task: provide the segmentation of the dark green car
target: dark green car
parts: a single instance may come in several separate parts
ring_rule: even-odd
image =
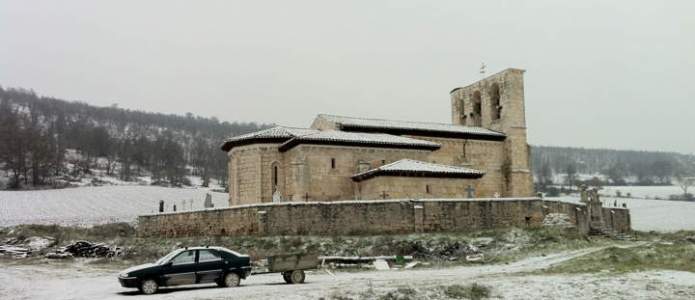
[[[192,248],[184,248],[173,251],[152,264],[146,264],[130,268],[120,273],[118,278],[121,286],[128,288],[137,288],[146,295],[156,293],[161,286],[170,286],[209,283],[216,283],[222,287],[231,287],[240,285],[240,280],[248,277],[251,271],[250,260],[248,256],[222,247],[196,247]]]

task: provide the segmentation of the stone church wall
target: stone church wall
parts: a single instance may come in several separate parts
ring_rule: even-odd
[[[279,189],[283,199],[294,201],[319,201],[352,200],[356,198],[354,191],[354,183],[351,177],[359,172],[364,171],[405,158],[420,160],[425,160],[432,151],[385,148],[374,148],[316,145],[299,145],[281,154],[284,160],[284,173],[281,179],[284,183],[284,189]],[[263,167],[270,170],[270,166]]]
[[[384,195],[388,199],[403,199],[430,198],[436,195],[436,198],[469,198],[466,190],[469,186],[474,189],[473,198],[476,197],[476,193],[479,189],[477,185],[479,181],[470,179],[442,178],[410,177],[386,176],[379,176],[355,183],[357,199],[383,199]]]
[[[502,168],[505,160],[505,145],[503,141],[470,140],[447,138],[439,138],[420,136],[408,136],[416,139],[432,141],[443,145],[438,151],[431,152],[426,161],[430,162],[456,166],[468,167],[485,172],[484,176],[478,180],[476,191],[476,197],[494,197],[496,194],[502,197],[509,197],[516,196],[506,193],[505,180]]]
[[[221,209],[139,216],[137,229],[139,236],[162,236],[169,237],[229,235],[239,236],[304,235],[394,234],[420,232],[450,232],[509,227],[541,227],[546,214],[555,213],[563,213],[568,215],[572,223],[582,232],[588,232],[586,210],[584,205],[554,201],[546,201],[536,198],[505,198],[503,199],[482,199],[387,200],[346,201],[330,202],[295,202],[246,205]],[[630,210],[618,208],[603,208],[602,212],[606,221],[606,228],[621,232],[630,231]]]

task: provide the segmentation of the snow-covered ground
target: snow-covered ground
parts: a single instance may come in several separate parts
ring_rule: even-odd
[[[215,207],[228,207],[228,195],[224,193],[217,193],[201,188],[171,188],[152,186],[102,186],[100,187],[84,187],[53,190],[25,191],[0,191],[0,226],[10,226],[20,224],[51,224],[74,225],[89,225],[120,221],[131,222],[135,220],[137,215],[157,212],[159,200],[165,200],[165,211],[170,211],[175,203],[178,211],[196,209],[202,209],[206,193],[211,193]]]
[[[478,283],[490,287],[493,298],[510,299],[693,299],[695,295],[695,274],[689,272],[667,271],[654,271],[624,274],[532,275],[527,274],[573,258],[592,254],[603,248],[594,248],[545,255],[540,257],[533,257],[509,264],[455,267],[442,269],[419,269],[361,272],[343,272],[329,273],[322,271],[309,271],[305,284],[292,285],[284,284],[279,274],[253,275],[236,288],[218,288],[214,285],[195,289],[184,287],[164,290],[163,293],[147,296],[138,294],[137,290],[121,288],[117,283],[117,270],[98,269],[92,265],[82,265],[78,268],[60,268],[49,264],[33,265],[0,265],[0,299],[118,299],[127,298],[154,299],[316,299],[324,297],[332,300],[332,296],[346,296],[357,299],[359,294],[372,290],[374,294],[382,295],[399,287],[408,287],[419,290],[435,289],[443,285]]]

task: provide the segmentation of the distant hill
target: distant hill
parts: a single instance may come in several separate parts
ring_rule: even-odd
[[[669,152],[599,149],[591,149],[567,147],[541,146],[532,146],[532,162],[534,175],[537,183],[567,184],[559,181],[567,181],[567,173],[574,174],[579,181],[579,174],[598,177],[604,184],[623,185],[627,184],[648,185],[660,185],[670,184],[677,176],[695,176],[695,156],[691,155]]]
[[[270,127],[264,124],[228,122],[194,115],[189,113],[184,116],[168,114],[154,113],[111,107],[99,107],[76,101],[70,101],[37,95],[34,91],[24,89],[0,88],[0,166],[5,172],[5,181],[0,183],[8,188],[47,186],[57,187],[91,174],[96,170],[105,170],[107,174],[128,181],[143,175],[150,176],[155,183],[166,185],[186,185],[186,175],[200,176],[205,186],[210,178],[218,178],[222,183],[226,182],[226,154],[218,148],[224,138]]]

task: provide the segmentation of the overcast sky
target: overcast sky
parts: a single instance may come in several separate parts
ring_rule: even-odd
[[[482,62],[488,65],[488,75],[509,67],[525,68],[527,120],[530,144],[695,152],[695,1],[340,1],[169,1],[12,1],[0,0],[0,86],[32,88],[39,94],[104,106],[116,103],[123,108],[182,114],[188,112],[229,121],[252,121],[307,127],[317,113],[441,122],[451,122],[449,90],[480,80],[479,68]]]

